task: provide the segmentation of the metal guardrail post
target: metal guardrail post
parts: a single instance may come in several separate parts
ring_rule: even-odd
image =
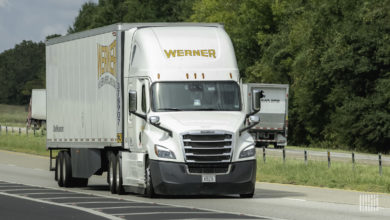
[[[26,136],[28,136],[28,126],[26,126]]]
[[[353,151],[352,153],[352,167],[354,171],[355,169],[355,155]]]
[[[265,146],[263,146],[263,162],[266,163],[266,157]]]
[[[6,126],[6,135],[8,135],[8,126]]]
[[[283,155],[283,164],[285,164],[286,159],[286,155],[285,148],[282,149]]]
[[[328,168],[332,167],[331,166],[331,160],[330,155],[330,151],[327,151],[328,163]]]
[[[381,177],[382,175],[382,160],[381,153],[378,154],[379,166],[379,173]]]
[[[14,127],[11,127],[11,132],[13,135],[14,131]]]
[[[33,129],[34,137],[36,134],[36,129],[34,125]]]
[[[19,137],[21,134],[21,128],[19,126]]]
[[[308,163],[307,158],[307,150],[304,150],[304,157],[305,165],[309,164]]]

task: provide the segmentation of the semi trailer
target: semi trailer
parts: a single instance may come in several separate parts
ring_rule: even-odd
[[[44,89],[32,89],[32,90],[29,107],[28,110],[27,122],[27,126],[29,127],[33,126],[35,128],[40,127],[45,125],[46,121],[46,90]]]
[[[272,145],[276,148],[283,148],[287,145],[288,131],[288,102],[289,84],[276,84],[254,83],[248,83],[243,85],[243,90],[247,98],[245,101],[247,108],[245,109],[250,109],[252,104],[251,97],[252,92],[256,90],[262,90],[265,96],[260,99],[261,103],[261,110],[256,115],[262,120],[258,124],[250,129],[250,132],[253,136],[256,142],[257,146],[265,146]]]
[[[50,152],[50,169],[55,172],[55,179],[60,187],[87,186],[89,177],[107,172],[107,180],[111,192],[121,194],[125,192],[141,193],[151,197],[156,194],[165,195],[197,195],[238,194],[242,197],[253,197],[256,178],[256,159],[254,141],[248,130],[260,121],[254,114],[260,110],[260,91],[253,91],[253,109],[246,110],[241,90],[240,76],[232,43],[222,25],[217,23],[121,23],[51,39],[46,42],[47,130],[47,148]],[[53,157],[52,151],[57,151],[58,155]]]

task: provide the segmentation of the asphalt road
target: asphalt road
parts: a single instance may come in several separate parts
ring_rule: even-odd
[[[62,219],[57,216],[67,216],[68,219],[162,219],[310,219],[390,219],[390,194],[371,194],[354,191],[265,183],[257,183],[255,197],[251,199],[240,199],[236,195],[219,197],[175,197],[150,199],[131,194],[118,196],[110,194],[104,176],[91,177],[88,188],[59,188],[54,180],[54,173],[48,171],[49,163],[48,158],[4,151],[0,151],[0,201],[1,219],[23,219],[35,217],[42,219]]]

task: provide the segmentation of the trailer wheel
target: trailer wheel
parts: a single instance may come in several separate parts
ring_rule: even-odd
[[[63,174],[62,176],[63,170],[62,163],[63,157],[63,153],[64,152],[60,151],[57,156],[56,159],[56,165],[55,178],[57,181],[59,187],[63,187]]]
[[[69,152],[65,151],[63,151],[63,157],[62,164],[63,170],[62,174],[63,186],[66,187],[71,187],[72,185],[72,174],[71,161],[70,157]]]
[[[154,198],[156,195],[153,188],[151,173],[149,161],[147,158],[145,166],[146,167],[145,172],[146,187],[145,192],[145,196],[150,198]]]
[[[118,153],[116,156],[116,193],[120,195],[123,195],[124,193],[123,182],[122,175],[120,154]]]
[[[116,158],[114,153],[109,153],[109,170],[108,172],[109,186],[111,193],[114,194],[116,193]]]

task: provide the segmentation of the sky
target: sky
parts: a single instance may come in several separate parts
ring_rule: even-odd
[[[0,53],[5,50],[13,48],[17,44],[25,40],[31,40],[35,42],[44,41],[46,36],[53,34],[66,34],[68,27],[72,25],[83,3],[88,2],[98,2],[98,0],[0,0]]]

